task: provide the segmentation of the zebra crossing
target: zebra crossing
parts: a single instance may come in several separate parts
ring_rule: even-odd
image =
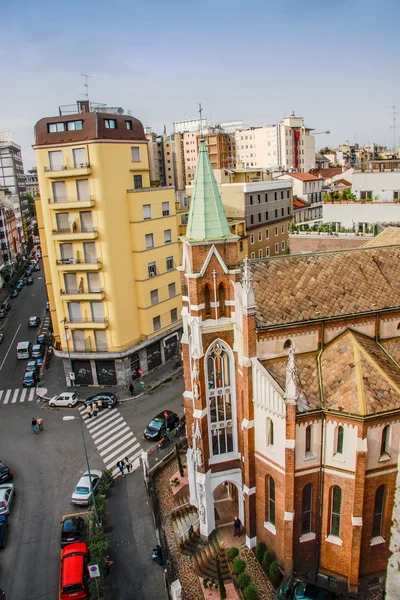
[[[31,388],[21,388],[4,390],[0,390],[0,404],[12,404],[19,403],[36,401],[37,402],[41,402],[40,398],[36,397],[36,388],[35,387]]]
[[[78,409],[92,439],[107,469],[112,469],[114,477],[119,476],[120,472],[116,465],[118,461],[127,457],[132,461],[132,472],[140,466],[139,458],[142,451],[140,444],[122,416],[118,409],[104,409],[95,417],[87,417],[85,410],[85,406],[80,406]]]

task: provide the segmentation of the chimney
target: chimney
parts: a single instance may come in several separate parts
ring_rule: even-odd
[[[86,113],[90,112],[90,108],[89,101],[87,100],[78,100],[77,103],[78,109],[78,113]]]

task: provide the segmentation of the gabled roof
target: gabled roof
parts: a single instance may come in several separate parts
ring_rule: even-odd
[[[311,204],[297,197],[294,197],[293,200],[293,204],[294,208],[303,208],[311,206],[309,205]]]
[[[199,144],[196,171],[193,187],[193,191],[188,218],[188,223],[185,237],[183,239],[194,241],[210,241],[230,239],[237,239],[231,232],[210,161],[205,141],[201,139]]]
[[[334,180],[335,185],[336,184],[340,184],[349,187],[353,186],[352,185],[350,182],[344,179]]]
[[[363,245],[364,248],[369,247],[373,247],[389,245],[395,245],[400,244],[400,227],[389,227],[384,229],[381,233],[371,239]]]
[[[284,177],[288,176],[300,180],[304,182],[311,181],[317,181],[320,179],[314,175],[310,173],[288,173],[284,175]]]
[[[312,353],[296,357],[297,382],[299,395],[297,403],[298,412],[321,409],[355,415],[364,416],[400,409],[400,368],[392,357],[388,355],[382,347],[367,335],[348,329],[326,345],[321,353]],[[265,367],[284,390],[287,357],[263,362]]]
[[[337,175],[341,174],[344,170],[340,167],[329,167],[331,168],[312,169],[311,172],[319,178],[330,178]]]
[[[250,264],[252,273],[256,305],[256,327],[260,329],[289,324],[381,310],[400,306],[400,246],[392,246],[363,248],[341,251],[334,251],[278,257],[270,259],[252,260]]]

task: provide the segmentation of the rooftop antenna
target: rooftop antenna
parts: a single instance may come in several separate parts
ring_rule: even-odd
[[[203,109],[201,103],[199,103],[199,110],[198,110],[200,117],[200,138],[203,139],[203,130],[202,117],[202,113]]]
[[[397,106],[392,106],[393,111],[391,113],[393,116],[393,125],[389,128],[393,129],[393,149],[394,153],[396,149],[396,128],[400,126],[396,124],[396,115],[399,113],[395,111],[396,107]]]
[[[84,85],[86,89],[86,93],[82,94],[86,96],[86,100],[89,101],[89,88],[88,81],[91,77],[92,78],[94,77],[86,74],[81,74],[85,79],[85,83],[82,85]]]

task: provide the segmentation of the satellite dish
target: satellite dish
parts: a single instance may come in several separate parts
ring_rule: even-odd
[[[125,114],[124,113],[124,109],[121,107],[117,109],[119,110],[117,111],[119,115]]]
[[[132,110],[129,109],[127,112],[127,113],[130,117],[132,114]]]
[[[75,219],[73,216],[69,216],[68,219],[68,221],[70,224],[74,223]]]

